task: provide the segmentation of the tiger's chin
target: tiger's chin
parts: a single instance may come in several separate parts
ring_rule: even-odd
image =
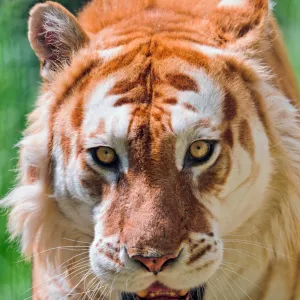
[[[193,262],[194,265],[192,267],[188,265],[192,257],[188,251],[182,251],[180,255],[175,260],[168,263],[162,270],[156,274],[137,264],[121,251],[125,255],[121,255],[122,261],[126,265],[125,270],[131,270],[131,277],[127,277],[129,273],[120,269],[118,272],[114,271],[106,278],[100,275],[107,274],[108,261],[99,258],[99,254],[91,255],[91,265],[95,275],[105,281],[107,280],[108,285],[113,287],[117,294],[119,299],[126,300],[203,300],[206,287],[206,283],[215,275],[220,266],[223,259],[223,255],[221,243],[218,243],[216,247],[214,244],[209,251],[202,256],[200,261]],[[119,273],[118,278],[115,277],[114,273]],[[91,254],[95,253],[91,250]]]
[[[127,294],[129,293],[122,293],[121,299],[124,300],[180,300],[202,300],[204,296],[205,290],[205,284],[197,288],[191,289],[190,290],[186,289],[179,290],[171,289],[165,286],[158,282],[156,282],[148,288],[142,291],[135,293]]]

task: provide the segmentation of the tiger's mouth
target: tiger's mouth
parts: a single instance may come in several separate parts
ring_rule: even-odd
[[[205,285],[202,286],[196,289],[186,290],[176,290],[168,288],[161,284],[157,282],[146,289],[135,294],[133,293],[129,294],[125,293],[122,294],[122,300],[203,300],[205,291]]]

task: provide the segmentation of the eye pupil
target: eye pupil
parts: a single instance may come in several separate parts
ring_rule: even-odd
[[[117,156],[115,152],[112,148],[108,147],[101,147],[97,148],[94,148],[93,151],[93,157],[96,162],[102,164],[106,165],[110,165],[114,163],[116,160]]]
[[[192,160],[199,162],[204,162],[204,161],[209,159],[212,153],[212,141],[198,140],[191,144],[190,148],[189,149],[189,158]]]

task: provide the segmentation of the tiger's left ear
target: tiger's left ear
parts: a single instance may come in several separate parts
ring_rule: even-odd
[[[272,7],[272,2],[269,0],[220,0],[216,7],[211,12],[207,19],[207,24],[209,32],[213,35],[216,42],[222,47],[240,47],[245,48],[250,47],[260,42],[263,37],[264,37]]]
[[[41,62],[41,76],[46,80],[50,80],[51,75],[70,62],[73,55],[90,40],[78,22],[75,16],[61,5],[54,2],[48,1],[46,2],[35,5],[30,12],[28,37],[32,47]]]

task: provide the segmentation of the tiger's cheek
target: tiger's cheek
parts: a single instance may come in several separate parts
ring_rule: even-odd
[[[52,166],[53,186],[53,195],[57,200],[57,204],[60,210],[69,220],[73,222],[76,228],[88,234],[93,235],[94,233],[94,225],[92,216],[95,205],[101,202],[103,197],[104,192],[107,187],[106,179],[87,165],[87,155],[86,151],[77,152],[77,135],[75,133],[73,137],[67,140],[70,144],[69,148],[73,150],[68,155],[68,160],[63,159],[62,154],[66,145],[61,143],[55,143],[53,150]],[[54,138],[54,140],[61,140],[60,136],[58,133]],[[65,136],[65,133],[60,134]]]
[[[254,120],[248,123],[243,119],[239,124],[238,130],[236,133],[235,145],[230,153],[231,169],[227,179],[220,191],[218,196],[220,207],[219,223],[221,230],[221,235],[231,232],[241,225],[251,217],[255,216],[256,207],[260,207],[266,197],[266,193],[269,182],[271,178],[273,168],[269,148],[269,142],[266,134],[261,124]]]

